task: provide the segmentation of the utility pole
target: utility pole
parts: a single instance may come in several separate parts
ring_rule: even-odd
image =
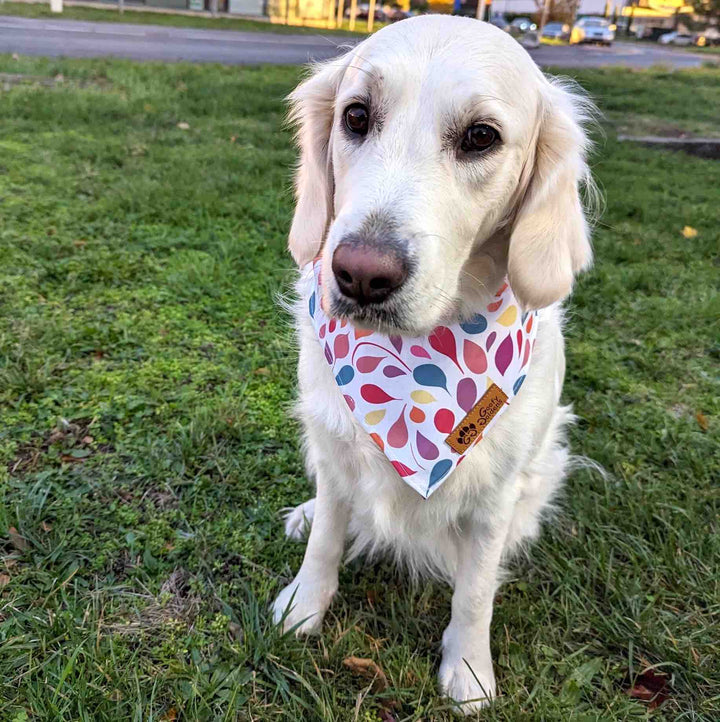
[[[350,31],[354,31],[356,22],[357,8],[357,0],[351,0],[349,28]]]
[[[50,0],[50,9],[52,13],[63,13],[63,0]]]
[[[367,32],[371,33],[373,29],[374,19],[376,4],[376,0],[370,0],[369,5],[368,17],[367,28]]]
[[[336,24],[339,29],[342,25],[344,18],[345,0],[339,0],[338,7],[337,18],[337,22]]]
[[[218,13],[218,0],[210,0],[210,8],[211,16],[213,17],[217,17]]]
[[[548,19],[550,8],[551,0],[545,0],[543,7],[543,11],[541,17],[540,24],[538,30],[538,36],[541,37],[542,31]]]
[[[486,11],[487,4],[487,0],[478,0],[476,18],[480,20],[484,20]]]
[[[123,14],[124,12],[124,0],[118,0],[118,9],[120,14]]]

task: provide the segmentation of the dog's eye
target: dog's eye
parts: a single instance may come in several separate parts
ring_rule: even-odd
[[[367,134],[369,127],[369,113],[367,107],[359,103],[355,103],[344,110],[344,121],[347,128],[352,134],[363,136]]]
[[[465,152],[478,152],[487,150],[498,140],[499,136],[496,130],[490,126],[485,124],[477,124],[469,127],[466,131],[461,143],[461,149]]]

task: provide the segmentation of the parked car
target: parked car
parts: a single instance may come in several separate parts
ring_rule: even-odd
[[[699,47],[704,47],[709,46],[720,45],[720,31],[716,26],[712,26],[703,31],[701,31],[695,34],[693,38],[693,44]]]
[[[572,43],[598,43],[609,46],[611,45],[615,38],[615,27],[606,18],[589,16],[578,20],[572,30],[570,41]]]
[[[682,33],[677,31],[673,31],[659,36],[658,43],[665,45],[670,45],[687,46],[693,44],[693,35],[688,33]]]
[[[412,16],[412,13],[404,10],[399,7],[393,7],[384,10],[386,20],[391,23],[406,19]]]
[[[367,20],[369,16],[370,8],[369,4],[358,4],[356,14],[356,20]],[[374,15],[374,22],[384,22],[386,18],[385,14],[381,8],[376,7]],[[351,8],[347,8],[345,12],[345,17],[349,18],[351,13]]]
[[[506,32],[510,31],[510,24],[504,15],[500,13],[496,13],[491,16],[488,22],[492,24]]]
[[[550,22],[545,25],[542,30],[541,37],[550,39],[567,40],[570,38],[570,25],[559,22]]]
[[[510,32],[515,35],[519,35],[537,29],[537,25],[529,18],[525,17],[516,17],[510,24]]]

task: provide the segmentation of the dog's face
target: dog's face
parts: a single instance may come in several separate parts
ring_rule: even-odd
[[[525,51],[510,37],[492,26],[470,20],[434,16],[405,21],[380,31],[344,57],[327,64],[293,93],[294,116],[300,125],[301,164],[298,175],[298,203],[290,239],[291,251],[300,264],[322,251],[325,303],[330,314],[388,332],[425,333],[438,324],[472,313],[496,289],[506,272],[519,299],[528,309],[548,305],[569,293],[574,274],[590,260],[590,249],[577,187],[587,173],[584,158],[586,143],[576,97],[544,78]]]

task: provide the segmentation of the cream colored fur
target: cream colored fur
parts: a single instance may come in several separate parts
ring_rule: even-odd
[[[338,569],[344,554],[389,553],[416,573],[431,573],[453,584],[452,619],[442,637],[441,688],[469,714],[497,694],[490,649],[490,622],[502,561],[525,541],[536,537],[545,511],[562,482],[569,459],[563,430],[571,415],[560,403],[564,371],[561,300],[570,292],[575,274],[590,264],[591,248],[578,188],[590,179],[585,159],[588,143],[583,127],[590,105],[571,88],[544,76],[517,42],[493,26],[462,18],[427,16],[386,27],[339,59],[321,66],[291,95],[292,119],[298,124],[301,158],[297,178],[297,204],[289,248],[299,265],[322,253],[326,293],[336,292],[329,262],[343,235],[358,231],[369,215],[390,215],[409,245],[416,271],[398,294],[408,320],[396,333],[425,333],[441,322],[451,323],[483,307],[506,274],[525,309],[543,308],[531,369],[521,392],[491,432],[427,501],[405,484],[349,411],[337,387],[308,318],[304,299],[297,304],[296,320],[300,343],[298,412],[303,424],[308,467],[317,484],[316,497],[286,514],[286,534],[299,539],[309,527],[306,554],[297,576],[275,601],[273,614],[301,634],[319,631],[338,584]],[[449,124],[477,123],[489,118],[499,127],[503,143],[496,152],[470,162],[459,160],[442,140]],[[367,97],[382,116],[382,126],[360,145],[348,143],[339,126],[346,105]]]

